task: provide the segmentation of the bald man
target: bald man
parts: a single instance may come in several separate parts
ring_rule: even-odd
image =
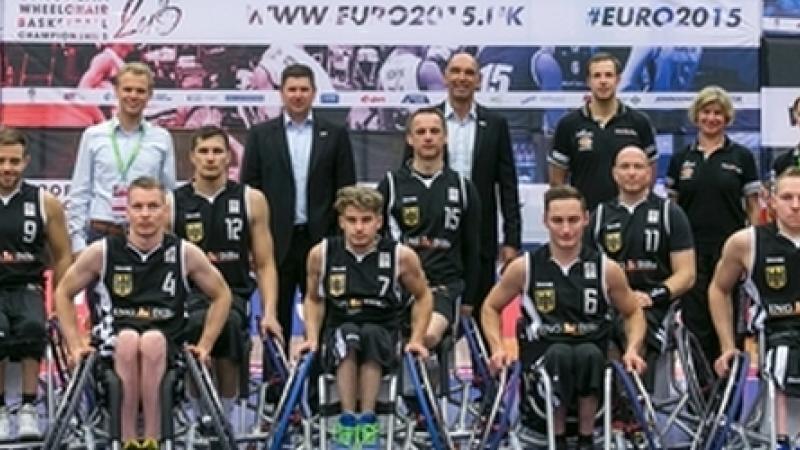
[[[674,203],[651,192],[652,180],[651,164],[648,156],[642,148],[632,145],[621,148],[612,167],[612,175],[619,193],[616,198],[600,204],[593,213],[586,234],[586,244],[597,249],[621,264],[647,318],[646,353],[648,367],[653,368],[656,360],[661,351],[661,342],[658,337],[664,319],[671,303],[691,288],[695,279],[695,265],[694,246],[690,227],[685,213]],[[649,370],[644,382],[651,390],[653,386],[653,371]]]

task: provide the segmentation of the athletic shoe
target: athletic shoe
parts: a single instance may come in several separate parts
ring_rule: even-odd
[[[10,438],[10,415],[7,408],[4,406],[0,408],[0,441],[8,441]]]
[[[360,444],[362,450],[379,450],[380,432],[380,426],[375,415],[371,413],[369,413],[362,416],[357,427],[358,441]]]
[[[18,438],[37,438],[41,437],[41,431],[39,427],[39,419],[38,412],[35,406],[31,404],[24,404],[19,410],[17,415],[18,423]]]
[[[139,444],[139,449],[142,450],[159,450],[159,444],[157,440],[153,438],[148,438],[144,440]]]
[[[356,419],[353,414],[341,414],[334,431],[333,450],[350,450],[356,448],[357,440],[357,433]]]

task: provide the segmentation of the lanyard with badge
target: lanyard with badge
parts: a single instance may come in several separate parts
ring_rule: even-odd
[[[144,134],[144,130],[140,130],[138,139],[127,161],[123,162],[122,156],[119,146],[114,125],[112,123],[111,127],[110,138],[117,168],[122,180],[122,183],[115,183],[112,187],[112,195],[111,202],[112,214],[116,223],[126,222],[126,217],[128,197],[128,181],[127,176],[132,166],[140,151]]]

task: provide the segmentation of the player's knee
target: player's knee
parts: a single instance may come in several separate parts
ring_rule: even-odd
[[[166,337],[160,332],[151,330],[145,333],[141,336],[139,350],[143,363],[148,367],[153,364],[159,364],[164,362],[166,357]]]
[[[138,360],[139,334],[132,330],[122,330],[116,337],[114,347],[114,358],[115,362],[125,364],[132,364]]]

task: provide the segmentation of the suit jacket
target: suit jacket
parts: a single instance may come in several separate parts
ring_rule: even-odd
[[[294,224],[296,193],[290,154],[285,131],[284,114],[255,126],[249,130],[245,148],[245,156],[240,178],[242,182],[260,190],[265,194],[270,206],[270,226],[274,242],[276,264],[280,264],[287,255],[292,236]],[[335,234],[338,228],[333,207],[337,190],[344,186],[355,184],[356,180],[353,154],[347,129],[324,120],[313,114],[313,133],[308,172],[307,201],[307,224],[310,237],[315,242],[328,235]]]
[[[504,117],[491,111],[480,105],[476,105],[477,123],[473,156],[471,180],[477,190],[481,203],[481,258],[497,258],[498,226],[497,210],[499,193],[500,210],[503,217],[503,244],[519,249],[521,245],[521,224],[518,183],[508,123]],[[411,148],[407,146],[404,161],[411,157]],[[444,113],[445,104],[441,103],[435,106]]]

